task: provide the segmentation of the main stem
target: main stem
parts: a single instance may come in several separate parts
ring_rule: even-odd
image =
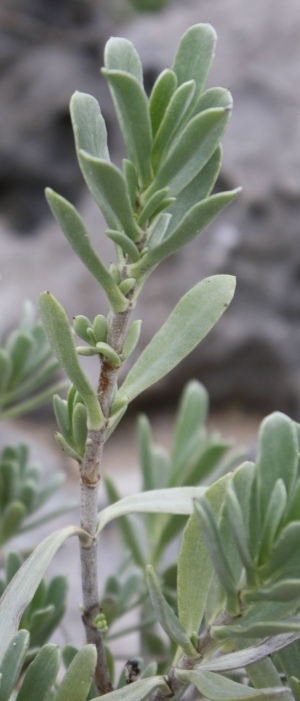
[[[101,695],[112,691],[112,686],[108,669],[102,634],[96,627],[94,622],[95,618],[100,611],[99,603],[97,546],[96,537],[98,509],[98,494],[101,475],[101,461],[105,439],[106,425],[98,431],[88,431],[85,453],[81,471],[81,527],[92,536],[92,541],[88,544],[81,542],[81,572],[84,612],[82,618],[86,634],[87,642],[95,645],[97,652],[97,663],[95,673],[95,682]],[[100,376],[98,387],[98,397],[104,416],[108,420],[114,390],[119,369],[106,358],[102,356]],[[113,316],[107,340],[109,344],[119,355],[122,351],[127,332],[131,309]]]

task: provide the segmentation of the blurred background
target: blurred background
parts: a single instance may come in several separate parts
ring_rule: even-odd
[[[82,180],[75,156],[69,116],[69,100],[75,89],[93,94],[99,101],[108,126],[111,157],[118,164],[125,153],[106,84],[100,73],[105,42],[112,35],[123,35],[134,43],[143,61],[146,88],[149,92],[158,73],[171,64],[179,38],[190,25],[199,22],[210,22],[219,34],[216,55],[208,84],[231,88],[234,100],[233,115],[225,138],[223,166],[217,190],[243,186],[242,195],[197,240],[165,262],[149,279],[136,310],[136,317],[144,319],[140,346],[144,346],[167,317],[179,298],[203,277],[224,272],[238,276],[235,300],[211,334],[178,368],[141,398],[132,410],[151,412],[156,442],[169,445],[177,396],[188,378],[197,377],[209,390],[213,410],[210,425],[221,429],[224,436],[254,447],[259,421],[266,412],[280,409],[300,421],[300,0],[198,0],[10,0],[0,0],[0,321],[4,334],[20,320],[23,299],[30,299],[37,308],[40,291],[50,289],[65,307],[71,319],[74,314],[107,314],[107,308],[96,284],[72,252],[45,205],[44,188],[48,185],[71,200],[79,209],[101,254],[107,263],[115,258],[111,244],[104,235],[105,225]],[[0,444],[29,438],[34,459],[41,459],[48,474],[63,466],[70,478],[60,497],[61,503],[72,496],[78,499],[78,477],[73,461],[64,458],[53,438],[54,422],[50,403],[47,409],[19,421],[0,423]],[[137,451],[134,438],[134,424],[125,420],[105,453],[104,464],[111,467],[123,495],[137,488]],[[77,543],[67,547],[67,552],[76,559],[70,564],[71,604],[68,629],[83,637],[77,609],[79,599]],[[101,567],[113,567],[116,552],[109,539],[110,558],[102,558]],[[66,566],[66,550],[62,550],[52,567],[59,571]],[[97,376],[98,364],[90,360],[87,372]],[[41,537],[49,533],[49,526],[40,533]],[[72,514],[65,522],[78,519]]]
[[[105,261],[113,260],[113,249],[104,235],[104,222],[83,183],[75,157],[68,110],[69,100],[75,89],[91,93],[98,98],[108,126],[111,155],[118,164],[124,152],[107,87],[99,72],[105,43],[111,34],[124,36],[133,41],[143,60],[146,90],[150,90],[158,73],[171,63],[179,38],[188,26],[197,22],[211,22],[218,33],[218,45],[208,84],[231,88],[234,100],[233,115],[224,142],[224,161],[217,189],[244,186],[242,195],[199,239],[165,262],[150,278],[135,315],[144,319],[141,346],[146,344],[184,292],[204,276],[224,272],[237,275],[237,294],[227,314],[197,350],[162,382],[141,398],[144,406],[171,405],[186,380],[194,375],[208,387],[214,409],[232,406],[262,412],[278,409],[300,418],[300,239],[300,9],[298,0],[236,0],[88,0],[0,0],[0,210],[1,272],[0,319],[5,332],[19,319],[24,297],[36,303],[42,289],[51,289],[71,315],[107,313],[97,286],[71,252],[47,209],[43,190],[48,185],[74,202],[83,215]]]

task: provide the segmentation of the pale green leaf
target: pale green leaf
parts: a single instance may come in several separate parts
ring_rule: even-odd
[[[121,293],[114,279],[92,247],[90,240],[83,222],[77,210],[65,199],[49,188],[46,188],[46,197],[52,212],[73,249],[80,259],[104,289],[112,308],[116,312],[125,311],[128,306],[128,302]]]
[[[27,509],[24,504],[16,500],[14,500],[7,504],[1,516],[0,527],[0,545],[2,545],[5,541],[9,539],[18,532],[22,522],[27,514]]]
[[[17,701],[27,701],[31,700],[46,701],[48,693],[52,687],[56,679],[60,664],[60,652],[58,646],[51,644],[47,644],[41,648],[36,656],[27,669],[23,680],[21,688],[17,696]]]
[[[214,185],[220,170],[222,159],[222,150],[219,144],[211,157],[203,168],[187,186],[180,192],[175,201],[167,210],[172,216],[167,232],[167,237],[169,237],[183,219],[186,214],[197,204],[208,197]]]
[[[236,615],[239,611],[238,589],[236,585],[233,573],[231,569],[229,561],[223,549],[217,522],[212,509],[208,501],[204,497],[195,502],[195,512],[210,556],[217,575],[226,595],[226,611],[231,615]]]
[[[151,159],[154,171],[156,173],[162,161],[176,131],[179,127],[183,117],[195,93],[196,84],[194,80],[189,80],[178,87],[172,96],[166,110],[162,121],[156,135],[153,143]]]
[[[199,629],[203,616],[207,598],[214,572],[213,566],[206,547],[203,535],[194,513],[189,520],[184,532],[178,563],[178,605],[179,617],[185,629],[190,635]],[[206,497],[211,505],[216,518],[219,518],[223,504],[227,485],[230,475],[226,475],[206,491]]]
[[[166,187],[159,190],[157,190],[147,201],[143,208],[138,220],[140,226],[143,226],[154,216],[162,202],[164,201],[168,194],[170,188]]]
[[[200,113],[200,111],[204,111],[208,109],[215,108],[224,108],[231,109],[233,105],[232,95],[229,90],[223,88],[215,87],[207,90],[202,94],[196,106],[195,111],[196,113]]]
[[[226,654],[214,659],[205,659],[201,664],[201,670],[208,670],[217,672],[228,671],[248,666],[260,661],[291,644],[299,638],[298,634],[292,633],[288,633],[267,639],[254,646]]]
[[[103,158],[109,161],[109,155],[107,145],[107,133],[104,119],[101,113],[99,104],[93,96],[76,91],[73,95],[70,102],[70,110],[77,152],[80,148],[86,151],[96,158]]]
[[[114,519],[127,514],[136,513],[153,513],[176,514],[183,514],[190,515],[193,510],[193,499],[203,495],[206,491],[206,487],[187,487],[183,488],[176,488],[157,490],[153,490],[136,494],[126,497],[102,510],[98,515],[98,522],[97,535],[101,532],[107,523]]]
[[[270,621],[254,622],[253,625],[243,626],[238,624],[225,626],[213,626],[211,632],[213,638],[218,641],[224,641],[231,638],[251,639],[252,638],[264,638],[268,636],[275,636],[286,633],[295,632],[299,634],[300,630],[300,619],[296,617],[293,618],[285,619],[278,621],[274,620]]]
[[[44,329],[50,345],[54,354],[81,396],[86,406],[88,414],[88,425],[91,430],[98,430],[104,424],[104,418],[98,400],[79,363],[75,346],[66,314],[63,308],[59,303],[49,292],[45,292],[40,297],[40,311]]]
[[[30,602],[49,564],[57,551],[65,541],[68,538],[74,535],[84,536],[85,532],[81,529],[74,526],[69,526],[53,533],[41,542],[34,550],[18,571],[6,589],[0,601],[0,627],[1,631],[0,642],[0,661],[2,660],[7,646],[14,635],[17,633],[19,621],[26,607]]]
[[[276,480],[282,478],[285,484],[288,495],[293,489],[298,469],[298,445],[296,429],[293,421],[283,414],[279,412],[275,412],[269,416],[262,422],[259,435],[259,444],[257,462],[257,474],[259,489],[261,510],[264,522],[271,493]]]
[[[235,280],[232,276],[221,275],[204,279],[199,283],[182,298],[174,309],[165,323],[149,343],[129,372],[119,391],[119,396],[126,396],[129,402],[172,370],[179,362],[191,352],[206,335],[215,324],[229,304],[233,296],[235,287]]]
[[[253,701],[272,701],[281,696],[290,694],[290,689],[284,687],[272,688],[254,689],[245,684],[238,683],[220,675],[212,672],[205,672],[198,670],[176,670],[176,677],[183,682],[189,682],[195,685],[204,697],[216,701],[245,701],[253,699]]]
[[[208,24],[196,24],[191,27],[185,32],[180,41],[173,63],[172,69],[177,76],[179,85],[188,80],[194,79],[196,81],[197,91],[196,98],[200,95],[212,63],[214,55],[217,36],[213,27]]]
[[[149,107],[153,136],[155,137],[165,113],[170,100],[177,86],[177,78],[175,72],[169,69],[165,69],[157,78],[152,89],[149,100]]]
[[[1,348],[0,351],[0,393],[1,393],[4,393],[8,386],[11,375],[12,369],[12,362],[9,354],[6,349]],[[0,405],[2,402],[2,398],[0,394]]]
[[[67,699],[72,699],[72,701],[85,701],[90,688],[97,660],[97,653],[94,645],[87,645],[77,653],[70,664],[66,673],[54,697],[53,701],[67,701]]]
[[[152,135],[148,103],[147,97],[139,81],[133,76],[121,70],[113,70],[101,69],[108,82],[114,103],[120,126],[128,153],[129,157],[136,169],[140,180],[143,187],[147,187],[151,181],[152,177],[152,171],[150,158],[152,145]]]
[[[105,216],[105,212],[107,208],[112,210],[117,224],[113,229],[124,231],[129,238],[134,241],[138,241],[142,233],[138,226],[133,216],[133,212],[128,192],[125,178],[121,171],[113,164],[103,159],[98,159],[93,157],[85,151],[80,150],[80,154],[82,166],[86,181],[93,196]]]
[[[141,258],[139,262],[130,266],[129,271],[130,275],[137,278],[153,268],[160,262],[177,251],[198,236],[203,229],[226,207],[233,202],[241,190],[238,188],[228,192],[218,193],[207,198],[194,205],[187,213],[169,236],[167,231],[164,239]]]
[[[157,578],[151,565],[148,565],[146,569],[147,579],[151,600],[157,619],[169,637],[190,657],[198,657],[198,654],[191,641],[182,624],[175,614],[173,610],[164,597]]]
[[[135,244],[127,235],[122,232],[109,229],[110,230],[106,230],[106,235],[118,246],[122,249],[123,253],[128,255],[132,262],[137,262],[140,258],[140,254],[138,249]]]
[[[261,541],[259,556],[259,564],[262,564],[268,561],[273,544],[287,505],[287,491],[283,479],[280,478],[275,482],[274,487],[270,495],[269,502],[265,518]]]
[[[264,580],[270,579],[284,575],[284,573],[290,565],[295,565],[297,568],[300,548],[300,522],[290,522],[282,531],[270,555],[268,562],[267,562],[259,568],[260,577]]]
[[[142,701],[148,697],[153,692],[157,689],[161,689],[163,695],[168,695],[170,690],[165,681],[163,676],[156,676],[139,680],[131,684],[118,689],[105,695],[105,701]],[[90,700],[92,701],[103,701],[103,696],[98,696]]]
[[[230,115],[230,111],[223,108],[210,109],[195,116],[187,125],[182,132],[169,152],[157,174],[153,183],[149,189],[148,194],[149,198],[156,190],[169,186],[169,192],[170,196],[177,196],[193,179],[205,165],[214,152],[226,128]]]
[[[12,639],[9,644],[3,658],[0,670],[3,674],[0,686],[0,701],[8,701],[13,690],[19,678],[29,644],[30,638],[30,633],[26,630],[20,630]]]
[[[300,579],[283,579],[271,586],[258,589],[244,589],[241,593],[241,598],[244,603],[249,604],[258,601],[287,601],[300,600]]]
[[[138,54],[132,43],[127,39],[119,37],[111,37],[107,43],[106,43],[104,55],[105,65],[109,70],[122,70],[132,75],[143,85],[143,71],[141,62]]]
[[[205,422],[207,418],[208,408],[208,393],[202,384],[196,380],[192,380],[186,386],[180,398],[177,415],[171,454],[171,462],[172,470],[170,476],[169,487],[177,483],[181,471],[183,471],[187,463],[186,457],[189,452],[189,447],[194,434],[198,432]]]

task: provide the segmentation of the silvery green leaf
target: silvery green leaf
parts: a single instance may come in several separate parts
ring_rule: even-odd
[[[268,561],[273,544],[287,505],[287,491],[283,480],[281,478],[275,481],[274,487],[271,493],[264,522],[259,555],[259,564],[262,564]]]
[[[153,137],[155,137],[161,123],[170,100],[177,86],[177,78],[175,72],[169,69],[165,69],[157,78],[152,89],[149,100],[149,107]]]
[[[128,302],[121,293],[112,276],[94,250],[92,246],[82,219],[76,209],[64,198],[59,195],[49,188],[47,188],[46,193],[47,200],[54,216],[57,220],[61,227],[63,232],[77,255],[87,268],[98,281],[105,291],[112,308],[116,312],[125,311],[128,306]]]
[[[270,554],[269,560],[259,568],[260,577],[266,581],[271,580],[280,576],[284,576],[285,571],[289,568],[294,565],[297,567],[300,548],[300,522],[290,522],[282,531]],[[291,575],[291,571],[287,574]]]
[[[13,690],[19,678],[25,658],[27,650],[29,645],[30,635],[27,630],[20,630],[11,640],[4,655],[0,669],[2,676],[0,687],[0,701],[8,701]]]
[[[167,237],[169,237],[183,219],[186,214],[197,204],[208,197],[215,183],[221,167],[222,157],[222,150],[219,144],[211,157],[203,168],[187,186],[180,192],[175,201],[167,210],[172,216],[167,232]]]
[[[72,433],[75,443],[77,451],[82,458],[85,452],[85,448],[87,436],[87,411],[85,405],[81,403],[77,403],[73,410],[72,423]]]
[[[173,94],[167,107],[165,113],[155,137],[153,144],[151,159],[154,171],[156,173],[165,157],[168,147],[172,142],[174,135],[179,128],[183,117],[190,104],[195,92],[196,84],[194,80],[190,80],[180,85]]]
[[[175,614],[173,610],[164,597],[157,578],[151,565],[148,565],[146,569],[147,579],[151,600],[157,619],[167,634],[189,657],[194,658],[199,656],[199,654],[192,643],[182,624]]]
[[[195,685],[204,697],[213,701],[249,701],[253,698],[253,701],[272,701],[284,695],[290,696],[290,689],[285,687],[253,689],[246,684],[238,683],[218,674],[206,671],[195,670],[176,670],[176,677],[184,683],[189,682]]]
[[[235,286],[235,280],[232,276],[220,275],[205,279],[199,283],[182,298],[171,313],[168,319],[157,333],[132,367],[119,391],[117,396],[126,396],[129,402],[143,391],[163,377],[196,347],[218,320],[227,307],[233,297]]]
[[[140,254],[138,249],[135,244],[127,235],[122,232],[108,229],[105,234],[118,246],[122,249],[123,253],[128,255],[132,262],[137,262],[140,258]]]
[[[256,573],[256,568],[251,555],[249,548],[244,520],[244,515],[233,484],[229,484],[226,495],[226,500],[227,514],[231,525],[233,537],[242,562],[245,568],[249,585],[253,584],[257,582]]]
[[[126,497],[102,510],[98,515],[98,522],[97,535],[101,532],[107,523],[114,519],[127,514],[136,513],[144,513],[185,514],[190,515],[193,510],[193,499],[203,495],[206,491],[206,487],[186,487],[184,488],[173,488],[169,489],[153,490],[136,494]]]
[[[107,43],[106,43],[104,55],[105,65],[108,70],[121,70],[132,75],[143,85],[143,71],[141,61],[135,48],[129,40],[119,37],[111,37]]]
[[[134,76],[121,70],[109,70],[106,68],[101,70],[108,81],[122,133],[129,157],[136,169],[141,183],[144,188],[150,184],[152,177],[151,159],[152,135],[148,103],[147,97],[141,84]],[[114,225],[110,228],[117,228]]]
[[[298,470],[298,445],[296,429],[293,421],[283,414],[279,412],[275,412],[262,421],[259,436],[258,456],[256,461],[260,503],[262,514],[266,515],[270,497],[274,484],[276,480],[282,478],[285,484],[288,495],[292,492],[295,482]]]
[[[195,79],[197,88],[196,99],[200,95],[204,85],[214,57],[215,48],[217,36],[215,31],[211,25],[207,24],[195,24],[188,29],[181,38],[173,63],[172,69],[176,74],[179,86],[187,80]]]
[[[120,357],[116,351],[108,344],[104,342],[97,342],[96,346],[100,354],[101,354],[108,358],[111,363],[116,367],[120,367],[121,363],[122,362]]]
[[[82,167],[86,181],[93,196],[102,211],[105,218],[105,212],[108,208],[113,212],[117,225],[109,228],[124,231],[132,241],[138,241],[142,233],[138,226],[134,217],[124,175],[115,165],[103,159],[94,158],[84,150],[79,151]]]
[[[198,113],[207,109],[216,108],[224,108],[231,109],[233,105],[232,95],[229,90],[223,88],[215,87],[207,90],[202,94],[195,108],[195,112]]]
[[[72,699],[72,701],[86,701],[87,695],[89,691],[97,660],[97,653],[94,645],[89,644],[82,648],[73,658],[60,684],[58,689],[55,694],[53,701],[67,701],[67,699]]]
[[[57,394],[53,396],[53,405],[56,421],[60,431],[65,439],[69,442],[72,441],[71,432],[71,428],[69,419],[67,402],[68,401],[61,399]]]
[[[77,153],[81,149],[85,150],[93,156],[97,158],[103,158],[109,161],[109,155],[107,145],[107,133],[105,123],[100,110],[100,107],[96,99],[90,95],[76,91],[73,95],[70,102],[70,111],[74,134]]]
[[[163,695],[167,695],[169,692],[169,688],[165,681],[163,676],[155,676],[149,678],[138,680],[131,684],[118,689],[105,695],[106,697],[106,701],[142,701],[148,697],[157,689],[161,689]],[[91,701],[103,701],[102,695],[91,699]]]
[[[144,226],[156,213],[158,208],[168,195],[169,190],[168,186],[159,190],[157,190],[147,201],[143,208],[139,217],[138,222],[140,226]]]
[[[223,108],[216,108],[207,110],[192,118],[183,130],[168,154],[148,191],[149,196],[153,194],[156,190],[169,186],[169,192],[170,196],[177,196],[193,179],[205,165],[215,151],[226,128],[230,115],[230,111]]]
[[[192,437],[204,424],[207,418],[208,408],[208,393],[202,384],[196,380],[192,380],[186,386],[180,398],[177,414],[171,456],[171,461],[172,469],[169,486],[176,484],[180,473],[187,461],[186,457]]]
[[[143,491],[146,491],[154,489],[153,476],[153,464],[152,441],[151,425],[146,415],[140,415],[138,419],[138,438],[139,460],[142,472],[143,486],[142,485]]]
[[[63,308],[53,296],[49,292],[45,292],[40,297],[40,311],[43,324],[48,341],[54,353],[70,379],[82,397],[86,406],[88,414],[88,425],[91,430],[97,430],[104,424],[104,418],[98,400],[79,363],[75,346],[66,314]]]
[[[198,631],[203,618],[206,602],[214,572],[213,566],[207,550],[203,534],[201,531],[195,513],[189,520],[184,531],[178,563],[178,606],[179,618],[188,634],[191,635],[194,631]],[[206,497],[211,505],[216,518],[219,518],[224,501],[229,474],[206,490]]]
[[[123,159],[122,162],[123,168],[123,172],[126,182],[128,195],[131,203],[132,209],[135,210],[138,187],[138,180],[136,170],[133,164],[127,159]]]
[[[155,220],[152,225],[149,229],[149,238],[147,243],[149,250],[155,248],[163,239],[165,235],[169,225],[170,221],[172,215],[168,213],[161,213]]]
[[[20,691],[18,693],[16,701],[29,701],[29,699],[37,699],[40,701],[46,701],[48,693],[56,679],[60,664],[60,653],[58,645],[48,644],[41,648],[36,656],[27,669],[25,673]]]
[[[195,502],[195,512],[210,556],[215,570],[221,584],[226,594],[226,609],[230,615],[235,615],[239,613],[239,605],[238,592],[230,565],[226,556],[223,550],[218,528],[217,522],[212,509],[208,501],[204,497]]]
[[[138,278],[152,269],[163,260],[177,251],[198,236],[207,225],[226,207],[233,202],[241,190],[238,188],[228,192],[219,193],[211,196],[194,205],[187,213],[169,236],[166,231],[166,237],[156,246],[150,250],[135,264],[129,266],[129,274],[134,277]]]
[[[6,589],[0,601],[0,627],[1,631],[0,642],[0,662],[1,662],[10,641],[17,632],[19,621],[23,612],[30,602],[49,564],[57,551],[65,541],[68,538],[74,535],[85,536],[85,532],[80,528],[73,526],[69,526],[53,533],[45,539],[37,546],[18,571]]]
[[[201,669],[209,671],[220,672],[225,671],[225,672],[249,666],[271,655],[280,650],[285,648],[295,641],[299,639],[299,635],[294,633],[288,633],[266,639],[256,645],[220,656],[217,658],[204,660],[201,664]]]
[[[299,634],[300,632],[300,619],[296,617],[292,618],[276,621],[264,621],[250,624],[246,627],[238,624],[225,626],[212,626],[211,634],[214,639],[220,642],[223,640],[235,638],[247,639],[256,638],[264,638],[270,636],[276,636],[282,634],[295,632]]]
[[[300,579],[283,579],[268,587],[248,589],[244,589],[241,593],[241,598],[244,603],[249,604],[258,601],[287,601],[300,600]]]

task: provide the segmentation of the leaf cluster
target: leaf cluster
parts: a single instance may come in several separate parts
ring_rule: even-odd
[[[57,473],[45,486],[41,486],[42,471],[40,465],[30,463],[28,446],[23,444],[17,447],[9,446],[3,449],[0,458],[0,542],[1,546],[8,540],[19,533],[34,528],[44,522],[48,521],[69,510],[74,508],[74,503],[69,502],[60,509],[44,514],[36,521],[28,519],[44,505],[59,489],[65,479],[62,473]]]
[[[53,378],[59,367],[59,363],[53,357],[41,323],[35,320],[35,313],[32,305],[29,301],[24,304],[23,314],[19,326],[13,329],[3,341],[0,347],[0,418],[13,418],[35,409],[50,399],[55,391],[60,391],[66,383],[58,382],[54,383]]]

